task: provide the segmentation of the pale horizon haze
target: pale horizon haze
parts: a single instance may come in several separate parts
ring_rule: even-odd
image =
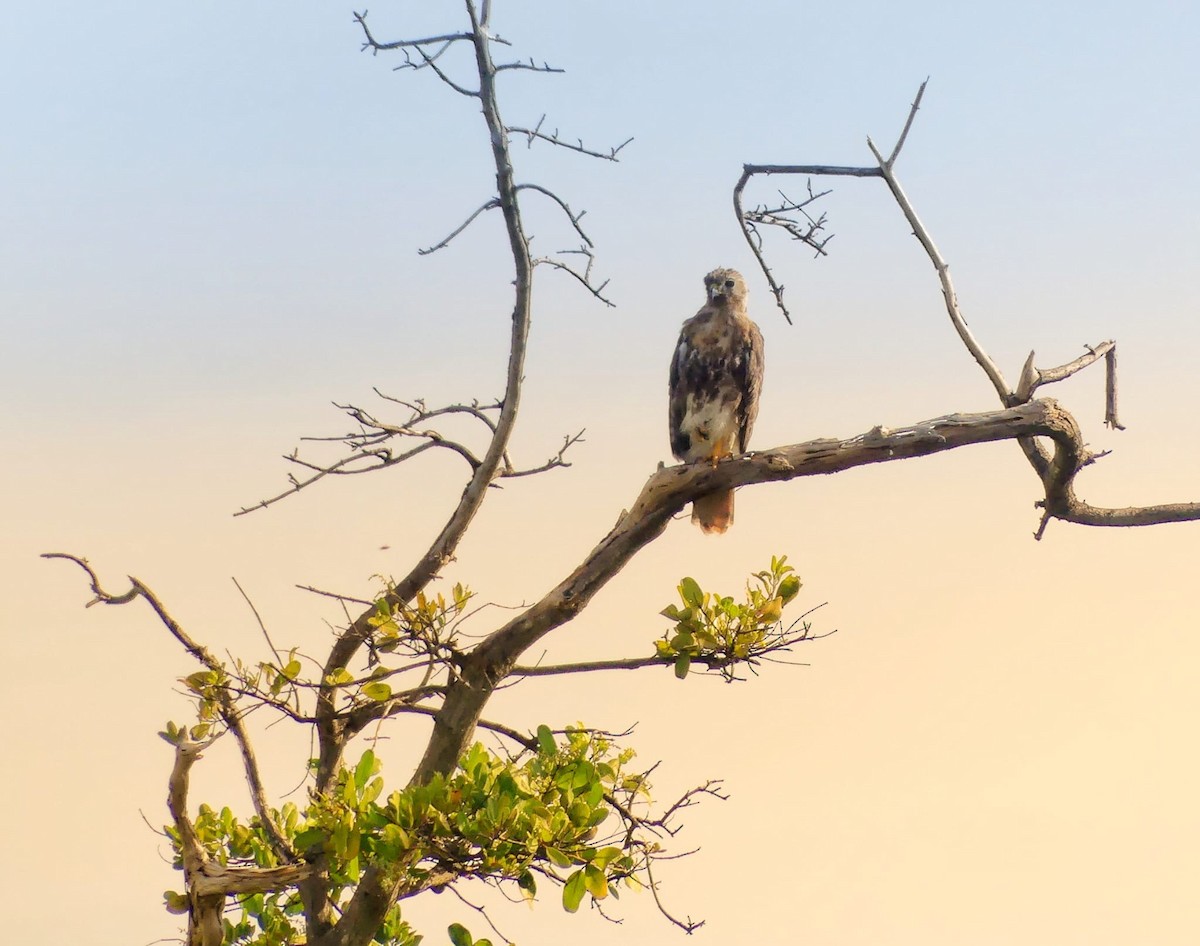
[[[86,555],[111,592],[140,577],[213,652],[263,661],[267,645],[231,577],[251,596],[278,645],[320,652],[342,613],[298,584],[366,596],[422,553],[455,504],[465,471],[447,456],[325,483],[248,517],[231,513],[281,490],[300,437],[346,432],[334,401],[381,408],[371,388],[433,404],[499,396],[507,350],[512,269],[498,216],[485,217],[439,254],[418,256],[491,196],[495,177],[478,106],[390,56],[364,54],[350,5],[84,3],[14,7],[0,35],[0,306],[7,455],[0,467],[0,632],[7,853],[0,874],[7,943],[139,946],[181,935],[160,894],[182,884],[160,836],[172,751],[154,733],[190,711],[176,681],[196,668],[144,606],[91,607],[83,573],[40,552]],[[994,391],[953,333],[933,269],[880,180],[815,179],[833,238],[828,259],[769,233],[767,249],[795,316],[787,326],[734,222],[730,194],[745,162],[872,165],[865,137],[890,151],[921,81],[931,80],[896,171],[950,266],[971,329],[1012,382],[1031,349],[1044,369],[1116,339],[1123,433],[1104,429],[1102,367],[1042,390],[1072,411],[1101,460],[1077,479],[1082,498],[1109,507],[1200,500],[1200,295],[1195,270],[1200,251],[1200,7],[1183,3],[747,3],[494,1],[494,24],[513,54],[566,69],[563,75],[503,74],[503,117],[603,149],[633,137],[616,164],[515,141],[517,179],[545,184],[581,210],[615,309],[599,304],[564,275],[540,268],[515,460],[536,465],[583,428],[569,467],[494,490],[445,577],[505,607],[536,601],[591,550],[670,451],[666,435],[666,369],[679,325],[703,302],[702,275],[719,264],[742,271],[766,342],[766,382],[753,447],[762,448],[998,407]],[[657,872],[669,910],[706,921],[696,944],[797,942],[819,946],[1189,946],[1200,941],[1200,649],[1195,565],[1200,523],[1103,530],[1052,522],[1037,542],[1039,483],[1011,441],[738,492],[734,529],[706,538],[682,516],[532,658],[559,661],[648,654],[681,576],[732,594],[774,554],[790,556],[816,632],[837,631],[741,684],[659,670],[529,681],[498,695],[487,714],[521,728],[582,722],[631,734],[661,802],[712,778],[731,796],[690,809],[676,847],[700,851]],[[487,899],[498,927],[517,944],[684,943],[646,894],[621,896],[615,927],[588,908],[569,916],[548,888],[534,908]],[[463,28],[458,2],[372,5],[369,22],[383,41]],[[256,732],[272,802],[298,797],[308,745],[281,726]],[[231,746],[218,743],[195,772],[191,800],[250,811]],[[429,946],[443,946],[450,921],[499,939],[453,896],[424,896],[405,910]],[[396,726],[379,748],[388,779],[403,783],[429,729],[421,720]],[[576,244],[554,209],[527,192],[526,222],[537,252]],[[750,203],[804,190],[801,179],[756,183]],[[509,611],[475,618],[482,635]]]

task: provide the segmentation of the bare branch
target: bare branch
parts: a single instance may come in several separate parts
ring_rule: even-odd
[[[507,675],[524,677],[539,676],[548,676],[611,670],[635,670],[653,666],[666,666],[674,663],[674,657],[660,657],[656,654],[642,657],[586,661],[563,664],[549,665],[513,666]]]
[[[296,585],[298,589],[307,591],[311,593],[336,599],[340,601],[358,604],[367,607],[371,607],[374,603],[365,599],[341,594],[320,589],[307,585]]]
[[[747,212],[743,209],[742,194],[751,177],[757,174],[790,173],[782,170],[780,166],[744,165],[742,175],[734,189],[733,202],[739,226],[758,263],[787,322],[792,325],[791,315],[783,299],[784,287],[777,282],[763,255],[761,236],[755,227],[760,224],[782,228],[794,238],[812,247],[818,255],[825,255],[825,246],[832,237],[818,238],[817,234],[824,229],[826,218],[824,214],[815,219],[803,208],[831,192],[814,193],[810,181],[807,186],[808,198],[794,202],[780,191],[784,203],[775,209],[764,205]],[[801,213],[805,219],[805,223],[786,217],[790,213]]]
[[[367,11],[361,13],[353,12],[353,17],[363,31],[365,38],[362,48],[365,52],[368,48],[374,52],[435,45],[440,44],[450,44],[462,41],[471,41],[474,37],[468,32],[451,33],[411,40],[400,40],[388,42],[379,42],[373,35],[366,23]]]
[[[1108,340],[1094,347],[1089,347],[1088,353],[1058,367],[1037,371],[1037,378],[1033,386],[1034,390],[1042,384],[1054,383],[1068,378],[1102,358],[1115,348],[1115,342]]]
[[[208,858],[199,840],[187,810],[187,800],[190,771],[195,762],[201,757],[201,752],[211,741],[200,743],[182,738],[176,746],[175,761],[168,783],[168,805],[179,839],[179,848],[188,896],[188,912],[189,916],[188,943],[192,946],[221,946],[223,939],[222,917],[224,905],[224,895],[219,893],[200,896],[195,887],[195,880],[203,875]]]
[[[988,377],[1003,403],[1009,403],[1013,393],[997,367],[970,331],[960,309],[948,266],[919,218],[892,171],[872,141],[868,138],[868,146],[880,165],[880,172],[901,209],[934,266],[941,286],[947,312],[958,335],[973,357]]]
[[[516,185],[516,191],[531,190],[540,193],[557,203],[566,215],[571,224],[585,244],[589,249],[595,245],[578,223],[587,212],[582,210],[577,214],[573,213],[565,201],[552,191],[540,185],[529,183]]]
[[[468,899],[453,885],[448,885],[446,889],[452,893],[465,905],[478,912],[484,919],[487,924],[500,939],[504,943],[512,943],[513,941],[502,932],[497,927],[484,907]]]
[[[565,459],[565,454],[574,444],[583,442],[584,430],[580,430],[577,434],[564,436],[564,442],[555,455],[539,466],[525,469],[515,469],[510,466],[499,474],[501,478],[513,478],[534,475],[557,468],[563,468],[572,466]]]
[[[435,429],[415,426],[437,417],[456,414],[465,414],[479,420],[494,438],[498,426],[487,412],[502,409],[502,405],[456,404],[430,410],[422,401],[409,402],[386,395],[375,388],[375,393],[385,400],[400,404],[412,411],[411,416],[402,424],[391,424],[378,419],[363,408],[348,404],[334,404],[358,424],[358,430],[330,437],[303,437],[304,441],[337,442],[346,444],[351,451],[346,456],[327,465],[302,459],[296,450],[283,458],[289,462],[313,472],[312,476],[302,479],[289,475],[289,488],[273,496],[239,510],[233,514],[239,516],[267,507],[291,496],[329,476],[357,475],[397,466],[433,448],[446,449],[461,456],[473,470],[478,470],[482,461],[463,443],[446,437]],[[387,442],[397,438],[411,438],[425,441],[400,453],[393,453]]]
[[[929,78],[921,83],[917,94],[912,104],[903,129],[886,163],[886,167],[890,170],[894,164],[904,144],[914,120],[927,86]]]
[[[500,204],[498,199],[492,198],[478,208],[459,226],[447,236],[437,243],[417,251],[422,256],[431,254],[445,247],[456,237],[468,228],[475,219],[487,211],[498,208]]]
[[[195,641],[167,611],[164,605],[148,587],[135,577],[130,577],[131,590],[122,595],[110,595],[102,590],[94,571],[84,559],[66,553],[46,553],[41,557],[63,559],[77,563],[88,575],[96,598],[89,604],[100,603],[115,605],[127,604],[139,597],[144,599],[170,633],[199,663],[223,676],[224,668],[204,646]],[[220,689],[218,693],[218,704],[222,720],[235,737],[242,755],[251,799],[278,856],[285,861],[295,861],[295,854],[275,823],[267,804],[263,785],[254,752],[237,706],[227,691]]]
[[[482,22],[473,0],[465,0],[479,83],[478,95],[491,146],[496,173],[497,192],[513,262],[515,290],[505,391],[490,443],[447,522],[423,555],[386,596],[391,605],[405,604],[430,582],[451,559],[503,463],[519,410],[531,313],[533,264],[521,218],[505,123],[500,114],[495,93],[496,69],[490,54],[491,35],[485,23],[491,7],[486,5]],[[371,864],[333,927],[317,931],[319,946],[359,946],[365,944],[403,889],[404,865],[391,865],[385,870]],[[318,756],[315,769],[314,790],[322,793],[332,785],[346,741],[338,720],[335,685],[324,684],[317,698]],[[337,639],[322,670],[322,681],[331,681],[371,636],[373,608],[367,608]],[[324,915],[329,916],[327,895],[310,889],[305,911],[311,915],[311,902],[320,894]],[[413,780],[425,781],[431,773],[417,772]],[[435,716],[435,731],[443,722]],[[457,760],[452,760],[445,770],[449,772]]]
[[[88,576],[90,585],[94,598],[84,605],[89,608],[99,603],[116,605],[125,604],[134,600],[138,595],[137,589],[133,588],[119,596],[104,591],[95,572],[85,558],[65,553],[43,553],[40,557],[48,559],[61,559],[73,562],[83,569]]]
[[[418,45],[414,50],[421,56],[424,65],[431,69],[443,83],[458,93],[466,97],[477,98],[481,96],[480,90],[469,89],[457,83],[452,79],[437,65],[436,60],[437,56],[432,56],[426,53],[422,47]]]
[[[1119,422],[1117,414],[1117,387],[1116,372],[1117,364],[1116,360],[1117,356],[1115,345],[1106,354],[1106,401],[1105,424],[1111,428],[1124,431],[1124,426]]]
[[[249,597],[236,578],[232,576],[232,580],[254,615],[260,629],[272,653],[275,657],[277,662],[281,667],[284,663],[278,651],[272,641],[265,625],[257,609]]]
[[[545,73],[553,73],[560,74],[565,72],[564,69],[550,66],[545,61],[539,66],[532,58],[527,62],[514,62],[499,64],[495,67],[497,72],[509,70],[524,70]]]
[[[705,924],[703,920],[693,921],[690,916],[684,920],[680,920],[667,910],[660,897],[658,890],[658,882],[654,879],[651,864],[651,859],[648,858],[645,863],[645,868],[651,892],[657,908],[666,919],[683,930],[690,935]]]
[[[560,136],[557,128],[551,133],[546,133],[541,130],[547,116],[543,115],[533,129],[517,126],[506,126],[505,131],[510,134],[519,135],[525,135],[527,139],[527,147],[531,147],[534,140],[542,140],[550,144],[603,160],[607,160],[615,162],[619,160],[618,155],[624,148],[634,140],[632,136],[606,152],[595,150],[584,146],[581,139],[577,139],[575,143],[563,140]]]
[[[548,265],[571,276],[589,291],[597,299],[610,307],[615,307],[614,303],[602,293],[610,281],[606,280],[598,286],[594,286],[591,281],[591,272],[594,261],[594,255],[589,247],[583,246],[576,250],[562,250],[558,251],[561,255],[573,254],[585,256],[587,260],[586,268],[582,273],[562,261],[549,256],[539,257],[532,260],[533,265]]]
[[[743,455],[717,464],[693,464],[664,468],[652,475],[633,504],[583,562],[545,597],[484,640],[465,660],[460,679],[451,683],[433,735],[417,773],[418,781],[437,771],[448,771],[456,763],[474,724],[494,687],[510,672],[523,652],[551,630],[573,619],[591,599],[640,549],[657,537],[677,513],[695,497],[723,489],[841,471],[856,466],[926,455],[971,444],[1022,437],[1047,436],[1055,440],[1056,453],[1042,483],[1057,518],[1065,518],[1076,507],[1063,501],[1075,473],[1089,457],[1073,418],[1053,401],[1041,400],[1014,408],[980,414],[951,414],[897,430],[878,428],[850,440],[820,440]],[[1193,516],[1200,519],[1200,503]]]

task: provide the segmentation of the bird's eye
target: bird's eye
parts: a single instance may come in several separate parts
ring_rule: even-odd
[[[724,286],[725,288],[730,289],[734,288],[735,282],[731,279],[725,281]]]

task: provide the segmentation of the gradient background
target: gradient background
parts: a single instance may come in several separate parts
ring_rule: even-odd
[[[400,574],[446,517],[463,475],[449,457],[319,488],[245,519],[229,513],[280,489],[296,438],[346,429],[329,400],[369,402],[371,385],[433,402],[494,397],[501,387],[510,293],[499,217],[483,219],[444,253],[416,257],[492,193],[485,130],[475,108],[425,74],[391,73],[396,60],[362,55],[349,7],[264,1],[251,4],[48,3],[10,10],[0,40],[2,389],[7,456],[0,469],[4,540],[0,549],[6,833],[0,892],[10,942],[129,946],[176,934],[159,892],[180,883],[159,837],[171,751],[153,733],[188,710],[171,681],[195,669],[143,607],[90,609],[81,572],[35,556],[51,549],[87,555],[113,591],[133,572],[154,587],[189,631],[215,649],[264,660],[267,648],[229,576],[243,582],[279,644],[320,652],[341,615],[296,582],[365,595],[376,573]],[[1069,404],[1095,448],[1115,451],[1080,479],[1087,500],[1114,505],[1197,499],[1197,292],[1200,11],[1191,3],[744,3],[496,3],[495,26],[524,55],[568,68],[566,76],[506,75],[503,114],[606,146],[636,136],[616,166],[545,147],[517,148],[518,178],[552,186],[586,216],[618,309],[603,309],[558,273],[540,273],[517,458],[540,463],[568,432],[588,428],[571,467],[492,495],[449,574],[502,605],[537,599],[594,545],[667,452],[665,369],[679,323],[702,302],[701,275],[717,264],[742,268],[768,348],[758,448],[996,406],[994,394],[947,324],[933,272],[880,181],[838,181],[824,204],[837,236],[825,261],[776,240],[771,256],[799,317],[790,329],[775,309],[732,220],[728,196],[744,161],[870,164],[865,135],[890,148],[921,79],[933,77],[898,173],[949,262],[973,330],[1012,380],[1031,347],[1047,368],[1110,336],[1119,340],[1123,434],[1103,430],[1100,369],[1044,392]],[[629,726],[663,800],[706,778],[724,778],[731,800],[694,808],[678,844],[704,850],[659,871],[672,910],[708,919],[704,941],[857,944],[1179,944],[1200,942],[1199,691],[1195,551],[1200,525],[1105,531],[1055,523],[1035,544],[1037,482],[1014,444],[1000,444],[740,493],[735,530],[716,540],[680,521],[615,580],[582,618],[547,639],[547,661],[646,653],[682,574],[731,593],[773,554],[788,554],[806,582],[798,608],[822,603],[815,629],[840,631],[746,685],[654,672],[530,682],[503,693],[488,712],[515,724]],[[517,942],[656,943],[678,939],[644,894],[623,899],[618,930],[590,911],[567,917],[552,894],[534,910],[498,905],[500,927]],[[382,39],[459,28],[458,4],[380,4],[371,20]],[[258,737],[271,793],[278,800],[300,782],[308,746],[279,727]],[[192,798],[247,809],[232,745],[218,744],[196,773]],[[483,921],[451,898],[419,897],[406,914],[436,944],[451,918],[484,935]],[[380,752],[399,783],[428,731],[419,722],[396,726]],[[574,245],[559,218],[528,200],[535,249]]]

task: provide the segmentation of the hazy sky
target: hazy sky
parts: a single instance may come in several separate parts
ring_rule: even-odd
[[[263,1],[251,4],[50,3],[13,9],[0,36],[0,296],[7,459],[0,467],[4,745],[10,765],[0,793],[9,823],[0,894],[11,942],[129,946],[176,934],[159,892],[180,883],[149,823],[162,824],[170,751],[153,733],[188,712],[172,681],[194,669],[143,608],[89,609],[81,574],[35,556],[51,549],[87,555],[114,591],[133,573],[154,587],[198,639],[258,661],[266,649],[231,575],[249,590],[277,640],[319,651],[339,615],[296,583],[368,594],[374,574],[402,573],[452,508],[463,471],[443,459],[323,487],[244,519],[229,513],[281,488],[299,436],[344,431],[331,400],[367,402],[372,387],[433,402],[499,394],[511,297],[500,219],[484,219],[442,254],[417,257],[492,193],[486,132],[474,104],[388,58],[362,54],[350,6]],[[933,272],[880,181],[838,181],[823,203],[836,236],[824,261],[779,240],[769,246],[797,319],[786,326],[734,225],[729,196],[743,162],[870,164],[865,135],[890,148],[921,80],[931,84],[897,169],[951,267],[972,328],[1011,380],[1031,348],[1047,368],[1110,336],[1119,342],[1124,434],[1104,431],[1099,373],[1047,390],[1077,415],[1093,448],[1115,451],[1080,477],[1082,496],[1109,506],[1197,499],[1200,194],[1194,163],[1200,144],[1200,9],[1189,3],[717,3],[589,4],[496,0],[495,24],[518,56],[549,60],[564,76],[505,75],[503,115],[605,148],[634,136],[616,165],[541,146],[517,149],[518,178],[553,187],[586,217],[616,309],[605,309],[558,274],[539,272],[519,458],[540,463],[569,431],[588,429],[572,467],[492,496],[450,575],[503,605],[536,599],[599,540],[667,450],[666,365],[679,323],[702,302],[701,276],[717,264],[742,268],[767,345],[767,381],[754,446],[762,447],[997,406],[991,388],[952,334]],[[1035,543],[1037,481],[1012,443],[739,493],[737,526],[715,539],[680,520],[547,646],[549,659],[645,654],[681,575],[732,593],[775,552],[798,566],[818,629],[839,631],[745,685],[660,674],[522,684],[489,710],[515,724],[629,726],[664,799],[707,778],[723,778],[731,800],[695,808],[679,844],[703,850],[660,873],[674,911],[708,919],[704,941],[836,944],[1193,944],[1200,935],[1200,766],[1195,524],[1108,531],[1055,524]],[[535,909],[498,906],[499,926],[517,942],[662,943],[678,937],[644,896],[622,899],[618,932],[593,913],[566,917],[552,896]],[[461,28],[457,2],[372,6],[370,19],[383,39]],[[307,747],[276,728],[258,737],[275,800],[299,783]],[[248,809],[228,745],[198,770],[192,798]],[[408,915],[438,945],[450,919],[481,925],[449,898],[423,897]],[[401,783],[427,729],[416,723],[384,747],[385,773]],[[535,250],[573,246],[559,218],[528,201]]]

